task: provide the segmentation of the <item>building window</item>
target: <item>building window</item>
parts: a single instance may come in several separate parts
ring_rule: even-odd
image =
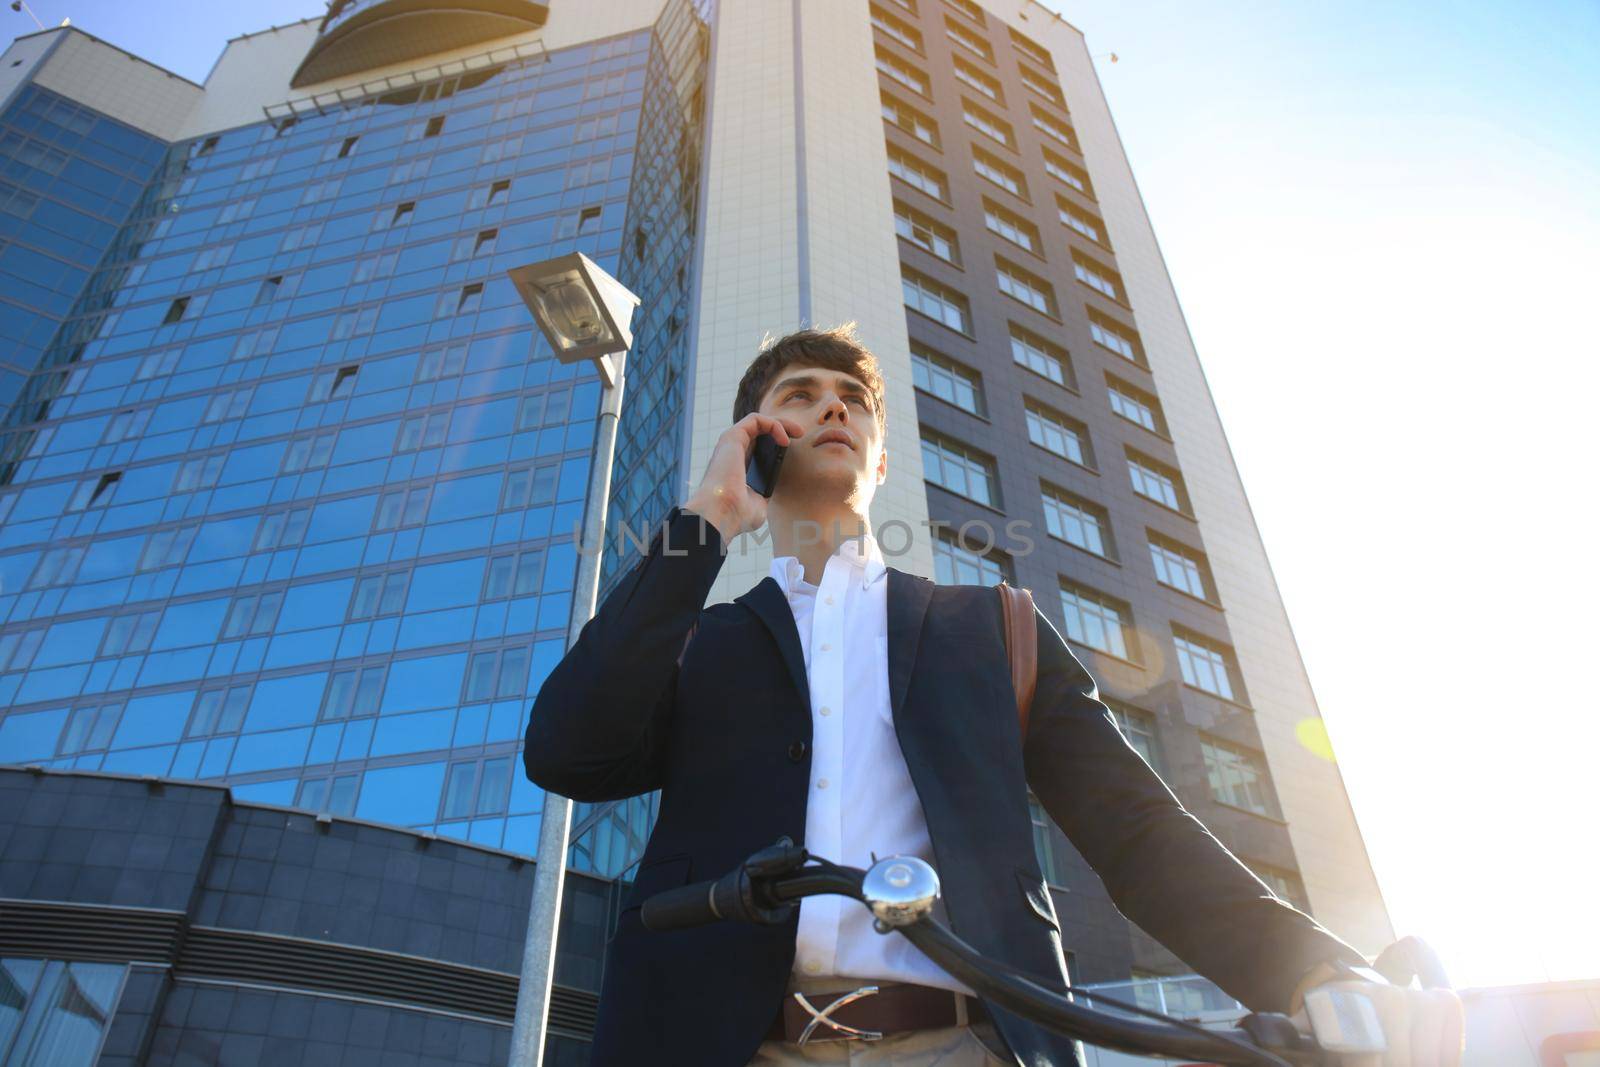
[[[418,362],[416,377],[418,382],[451,378],[461,374],[465,366],[467,345],[463,344],[428,350],[423,352]]]
[[[1029,104],[1033,127],[1056,142],[1075,151],[1080,151],[1075,132],[1068,124],[1050,115],[1037,105]]]
[[[1086,171],[1048,149],[1043,149],[1043,156],[1047,173],[1091,199],[1094,197],[1092,184]]]
[[[106,425],[106,435],[100,439],[102,444],[109,445],[140,437],[144,432],[144,428],[150,425],[150,414],[154,413],[155,408],[139,408],[138,411],[118,411]],[[0,522],[5,522],[5,518],[0,517]]]
[[[291,441],[284,454],[282,469],[283,473],[294,473],[304,470],[313,470],[325,467],[331,458],[336,436],[333,432],[314,436],[308,435]]]
[[[905,88],[925,97],[930,95],[927,76],[912,64],[894,55],[882,47],[875,46],[876,67],[881,73]]]
[[[460,762],[452,765],[444,792],[442,817],[447,820],[475,816],[498,814],[506,812],[511,778],[511,757],[498,757],[482,761]]]
[[[499,555],[492,558],[486,573],[484,600],[497,600],[512,596],[525,596],[538,593],[541,587],[542,576],[545,554],[543,549],[535,549],[516,554]]]
[[[1126,452],[1132,487],[1137,494],[1173,510],[1187,512],[1185,496],[1182,490],[1180,477],[1175,470],[1130,449]]]
[[[937,123],[928,116],[886,94],[881,94],[882,117],[888,123],[915,137],[929,146],[937,149],[940,145]]]
[[[9,1043],[11,1052],[5,1063],[29,1067],[86,1067],[98,1061],[98,1053],[115,1014],[127,967],[122,964],[67,962],[56,960],[7,958],[0,967],[0,988],[4,988],[3,1014],[0,1018],[0,1053]]]
[[[1202,554],[1149,530],[1148,541],[1156,577],[1160,583],[1202,600],[1212,601],[1207,574],[1208,569]]]
[[[1038,229],[1023,217],[985,198],[983,202],[986,226],[992,232],[1033,254],[1042,256],[1042,247]]]
[[[970,335],[970,320],[966,298],[954,290],[902,266],[903,300],[907,307],[929,317],[953,330]]]
[[[116,488],[122,479],[122,471],[106,473],[80,482],[65,510],[71,512],[106,506],[112,502]]]
[[[960,56],[954,54],[952,71],[957,80],[996,103],[1004,105],[1003,91],[1000,82]]]
[[[979,373],[913,340],[910,346],[914,386],[972,414],[982,416],[984,412],[982,382]]]
[[[554,502],[559,470],[558,464],[548,463],[538,467],[530,467],[509,471],[505,478],[502,495],[501,510],[518,510],[533,506],[548,504]]]
[[[456,239],[452,248],[451,261],[470,259],[494,251],[499,232],[497,228],[489,228],[472,235],[465,235]]]
[[[946,17],[944,20],[947,38],[956,45],[990,64],[994,64],[994,54],[987,40],[975,32]]]
[[[330,676],[320,712],[319,718],[324,721],[375,716],[378,712],[385,679],[385,669],[378,667],[337,671]]]
[[[1024,397],[1026,431],[1031,442],[1078,465],[1092,469],[1086,426],[1030,397]]]
[[[1064,109],[1066,105],[1059,85],[1054,78],[1048,78],[1023,65],[1019,65],[1018,72],[1021,80],[1027,88],[1059,107]]]
[[[1009,34],[1014,48],[1020,53],[1033,62],[1053,72],[1055,68],[1051,54],[1042,45],[1013,28],[1008,27]]]
[[[46,631],[44,626],[23,632],[0,635],[0,669],[16,672],[27,670],[42,644]],[[155,620],[153,619],[149,630],[153,633]],[[159,611],[153,614],[159,619]]]
[[[953,229],[899,201],[894,201],[895,228],[898,236],[940,259],[958,267],[960,263],[956,233]]]
[[[1088,588],[1061,579],[1060,594],[1068,637],[1077,643],[1126,660],[1133,660],[1129,653],[1131,622],[1130,612],[1127,605]]]
[[[1075,277],[1081,282],[1111,299],[1123,304],[1127,303],[1125,293],[1120,276],[1116,271],[1073,250],[1072,257]]]
[[[146,652],[151,644],[162,615],[160,609],[126,614],[114,617],[108,624],[101,648],[101,657]],[[11,666],[12,671],[27,666],[14,661]]]
[[[174,299],[169,305],[168,309],[163,318],[163,325],[175,324],[183,319],[191,301],[191,297],[185,296]]]
[[[1108,514],[1104,509],[1062,489],[1042,483],[1042,501],[1047,531],[1051,535],[1102,558],[1115,559]]]
[[[963,98],[962,102],[963,118],[967,125],[988,137],[1009,148],[1015,148],[1015,135],[1013,127],[1007,122],[973,103]]]
[[[306,779],[301,782],[295,806],[306,811],[324,812],[339,816],[350,816],[354,814],[360,778],[359,773],[330,778],[318,778]]]
[[[933,540],[933,548],[936,582],[943,585],[962,584],[993,586],[1009,580],[1010,568],[1008,561],[998,552],[978,552],[963,545],[956,534],[941,529]]]
[[[1103,246],[1107,245],[1103,223],[1099,218],[1080,208],[1063,197],[1056,196],[1059,221],[1087,239]]]
[[[251,684],[224,689],[220,688],[202,691],[196,701],[186,736],[191,737],[205,737],[222,734],[237,733],[242,726],[253,690]]]
[[[1267,800],[1264,764],[1259,755],[1214,738],[1202,738],[1201,747],[1212,795],[1219,802],[1271,817],[1272,813]]]
[[[919,14],[916,0],[888,0],[893,4],[912,16],[916,16]]]
[[[1226,646],[1174,625],[1174,638],[1180,670],[1185,684],[1226,700],[1243,703],[1236,686],[1237,669],[1232,650]]]
[[[1107,705],[1118,728],[1128,742],[1152,768],[1160,772],[1155,739],[1155,717],[1147,712],[1107,701]]]
[[[1075,388],[1069,356],[1065,349],[1013,323],[1009,327],[1012,356],[1015,363],[1057,384],[1070,388]]]
[[[138,565],[138,571],[148,571],[182,563],[199,529],[198,523],[186,526],[154,531],[148,537]]]
[[[997,256],[996,260],[997,286],[1001,292],[1050,317],[1057,317],[1054,291],[1050,283]]]
[[[887,146],[888,166],[891,174],[911,186],[940,201],[947,201],[945,176],[942,172],[924,163],[892,144]]]
[[[1090,307],[1087,311],[1090,326],[1090,333],[1093,340],[1102,347],[1141,367],[1145,366],[1144,354],[1136,333],[1132,328],[1122,325]]]
[[[284,596],[281,591],[236,597],[225,619],[221,634],[224,639],[271,633],[276,624]]]
[[[218,481],[226,460],[226,452],[206,457],[188,460],[181,464],[175,477],[171,490],[176,493],[192,491],[214,487]],[[330,451],[333,434],[328,434]]]
[[[1021,172],[998,158],[974,145],[972,149],[975,173],[1023,200],[1027,199],[1026,180]]]
[[[362,620],[398,614],[403,610],[410,572],[398,571],[387,574],[362,577],[356,584],[349,612],[350,620]]]
[[[1166,430],[1158,400],[1151,394],[1108,374],[1107,379],[1109,405],[1115,414],[1148,430],[1166,436]]]
[[[909,24],[873,4],[870,8],[871,25],[902,45],[920,54],[923,52],[922,36],[920,32]]]
[[[436,311],[436,317],[447,317],[476,312],[480,306],[484,283],[473,283],[456,290],[447,291],[439,295]]]
[[[81,707],[74,710],[57,746],[57,755],[71,755],[103,750],[107,749],[123,709],[121,702],[104,705]]]
[[[355,365],[348,365],[329,372],[318,374],[314,379],[308,399],[308,403],[314,403],[330,400],[347,398],[353,394],[359,368]]]
[[[921,441],[924,475],[927,480],[949,491],[988,506],[998,506],[995,469],[993,459],[950,440],[924,431]]]
[[[399,490],[384,493],[380,498],[374,521],[374,531],[381,531],[419,525],[425,520],[429,494],[426,488]]]
[[[980,6],[973,0],[945,0],[946,4],[980,26],[986,26],[986,19]]]
[[[475,210],[497,205],[505,202],[508,197],[511,184],[509,180],[498,180],[486,186],[478,186],[468,195],[467,210]]]
[[[470,702],[482,700],[517,698],[525,694],[529,680],[530,649],[525,646],[504,649],[499,651],[473,654],[467,673],[465,701]]]
[[[1044,810],[1040,800],[1029,791],[1029,807],[1033,830],[1036,855],[1046,882],[1053,885],[1066,885],[1066,874],[1052,847],[1052,836],[1053,822]]]
[[[422,448],[431,448],[441,446],[445,440],[449,417],[448,412],[439,412],[424,416],[417,416],[403,420],[398,436],[395,451],[400,452],[412,451]]]
[[[287,511],[281,511],[264,515],[258,526],[253,551],[264,551],[295,546],[301,543],[309,523],[310,508],[300,508]]]

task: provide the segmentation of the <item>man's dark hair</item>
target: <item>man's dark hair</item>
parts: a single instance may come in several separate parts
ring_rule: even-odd
[[[733,414],[734,422],[759,409],[760,401],[781,372],[792,364],[811,365],[850,374],[861,382],[870,395],[881,438],[886,438],[886,413],[884,403],[884,384],[877,357],[864,346],[856,336],[856,323],[851,321],[826,330],[804,329],[775,340],[763,348],[744,373],[736,395]]]

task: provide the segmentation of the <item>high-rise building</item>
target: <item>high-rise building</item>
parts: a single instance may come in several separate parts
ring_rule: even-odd
[[[1037,0],[527,0],[413,7],[383,0],[334,0],[326,16],[231,40],[202,86],[70,27],[17,38],[0,65],[0,763],[228,784],[239,801],[392,825],[516,854],[535,848],[542,794],[522,778],[517,753],[530,696],[563,650],[599,393],[594,372],[555,361],[504,272],[565,251],[582,250],[641,295],[612,485],[612,524],[642,532],[691,491],[731,414],[736,381],[766,335],[854,319],[887,373],[889,473],[872,513],[890,564],[947,581],[1025,584],[1097,679],[1126,736],[1211,830],[1278,892],[1369,953],[1388,943],[1391,930],[1238,474],[1081,33]],[[1037,842],[1078,980],[1183,973],[1185,966],[1119,917],[1092,873],[1036,804]],[[655,797],[576,810],[571,866],[601,878],[627,877],[650,829]],[[727,558],[713,598],[737,596],[765,574],[771,549],[748,538]],[[638,550],[621,536],[607,541],[601,595]]]

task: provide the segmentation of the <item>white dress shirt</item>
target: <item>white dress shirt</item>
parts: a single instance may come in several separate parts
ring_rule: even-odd
[[[793,612],[806,663],[813,729],[812,754],[804,846],[813,854],[850,867],[869,868],[876,856],[914,855],[933,863],[934,855],[922,809],[901,750],[891,715],[887,653],[887,571],[875,537],[868,532],[845,539],[826,563],[820,586],[806,582],[802,564],[793,555],[775,558],[770,569]],[[973,993],[898,933],[882,935],[873,930],[871,912],[859,902],[835,895],[805,897],[800,905],[794,973],[808,978],[829,977],[911,983]],[[934,917],[946,922],[943,900],[935,904]]]

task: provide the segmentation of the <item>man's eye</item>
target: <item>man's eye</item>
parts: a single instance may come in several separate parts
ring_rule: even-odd
[[[809,395],[805,391],[799,390],[789,393],[789,399],[795,399],[805,397]]]
[[[865,399],[856,395],[852,395],[847,398],[854,401],[859,405],[866,408]]]

